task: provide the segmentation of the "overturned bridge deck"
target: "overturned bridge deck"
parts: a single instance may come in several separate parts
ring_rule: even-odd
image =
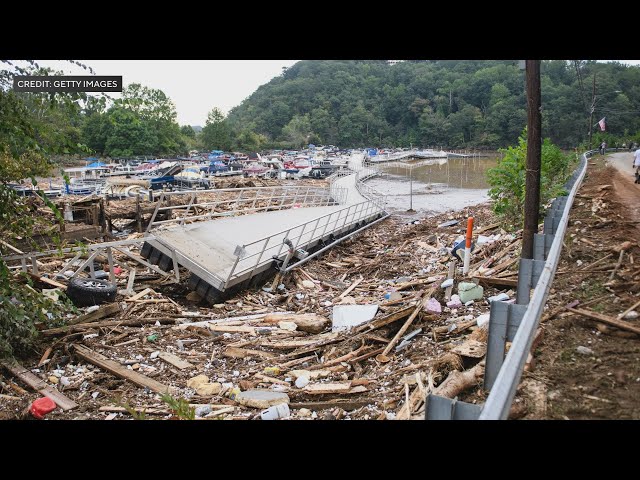
[[[283,243],[285,239],[291,240],[296,250],[314,251],[387,215],[384,209],[384,199],[361,182],[376,172],[362,167],[362,156],[353,156],[349,163],[349,171],[331,179],[331,195],[336,199],[332,205],[294,208],[221,218],[197,223],[179,225],[153,231],[154,238],[146,243],[142,254],[165,270],[172,268],[174,261],[191,271],[190,287],[212,300],[221,293],[272,268],[274,261],[284,259],[289,248]]]

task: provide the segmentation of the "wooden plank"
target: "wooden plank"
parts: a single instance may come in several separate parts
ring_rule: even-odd
[[[56,335],[71,332],[80,332],[89,329],[96,329],[102,327],[127,326],[139,326],[159,322],[162,324],[172,324],[176,322],[177,318],[165,317],[150,317],[146,318],[142,318],[122,320],[107,320],[90,323],[72,325],[39,331],[41,335]]]
[[[376,403],[372,400],[355,400],[351,401],[347,400],[334,400],[330,401],[306,402],[289,403],[289,408],[296,409],[306,408],[310,410],[319,410],[341,408],[347,411],[353,410]]]
[[[581,309],[568,308],[566,309],[570,311],[586,317],[624,330],[630,331],[637,334],[640,334],[640,327],[637,326],[625,321],[620,320],[597,313]]]
[[[457,262],[455,259],[454,259],[449,262],[449,267],[447,279],[454,279],[455,275],[455,270]],[[453,283],[451,286],[446,288],[445,291],[445,301],[450,301],[453,289]]]
[[[315,314],[311,314],[301,314],[275,315],[267,314],[264,319],[264,323],[272,324],[284,321],[292,322],[296,324],[298,330],[301,331],[316,334],[320,333],[331,325],[331,321],[325,317]]]
[[[118,247],[113,247],[117,250],[131,258],[141,264],[149,268],[153,271],[162,275],[162,276],[169,277],[170,275],[169,273],[165,272],[158,267],[146,261],[146,260],[130,251],[126,248]]]
[[[630,307],[620,314],[618,315],[618,319],[622,319],[627,314],[631,311],[640,306],[640,301],[638,301]]]
[[[396,285],[395,289],[396,291],[400,291],[405,290],[411,287],[421,285],[425,285],[430,284],[434,282],[434,280],[426,279],[422,279],[418,280],[412,281],[398,285]],[[439,279],[440,282],[443,279]]]
[[[21,400],[21,397],[13,396],[12,395],[0,394],[0,399],[11,400]]]
[[[338,296],[333,299],[333,303],[342,299],[346,296],[353,290],[363,281],[364,277],[360,277],[359,279],[354,282],[342,293]]]
[[[422,299],[415,308],[415,309],[411,315],[407,320],[389,343],[385,349],[378,357],[379,362],[380,360],[382,362],[399,340],[404,334],[418,314],[426,304],[438,287],[437,285],[426,292]]]
[[[265,374],[255,373],[254,377],[262,382],[273,383],[282,385],[287,386],[291,386],[290,382],[283,381],[276,378],[264,375]]]
[[[42,356],[38,364],[37,363],[37,367],[40,367],[45,364],[52,351],[52,347],[50,345],[45,351]]]
[[[145,288],[145,289],[133,296],[125,300],[128,301],[135,301],[143,297],[148,294],[152,293],[154,289],[149,288]]]
[[[194,365],[186,361],[181,359],[175,355],[168,352],[160,352],[158,356],[163,360],[178,368],[182,370],[189,368],[194,368]]]
[[[87,323],[94,322],[101,319],[119,312],[121,311],[120,304],[118,303],[110,303],[112,304],[103,305],[97,310],[93,312],[78,316],[78,317],[68,322],[68,325],[74,325],[82,323]]]
[[[24,255],[25,253],[8,243],[3,240],[0,239],[0,244],[4,245],[5,246],[11,250],[19,254]]]
[[[132,268],[129,273],[129,275],[126,289],[125,291],[127,296],[133,295],[134,293],[133,287],[136,274],[136,268]]]
[[[511,279],[496,277],[473,276],[472,279],[478,279],[482,283],[486,285],[497,285],[515,287],[518,283],[518,279]]]
[[[61,283],[51,279],[41,276],[37,275],[33,273],[29,272],[29,276],[33,278],[35,280],[46,284],[62,290],[66,290],[67,286]]]
[[[39,393],[51,399],[60,407],[64,410],[70,410],[76,408],[78,405],[73,401],[57,390],[48,385],[42,380],[17,363],[13,365],[1,361],[0,364],[27,385]]]
[[[223,356],[230,358],[236,358],[257,357],[265,359],[271,359],[277,356],[269,352],[265,352],[258,350],[254,350],[235,347],[227,347],[223,352]]]
[[[158,393],[166,393],[170,392],[170,387],[137,372],[125,368],[116,362],[97,352],[95,352],[84,346],[76,344],[74,347],[75,351],[80,357],[93,364],[119,377],[129,381],[139,386],[147,388]]]
[[[348,393],[351,389],[351,382],[333,382],[329,383],[310,384],[306,386],[302,389],[305,393],[312,394],[320,394],[343,393]]]
[[[219,325],[209,325],[208,328],[213,331],[221,332],[234,333],[249,333],[254,336],[257,335],[255,327],[247,326],[241,326]]]
[[[500,224],[501,223],[497,222],[481,228],[474,231],[474,234],[479,234],[492,229],[496,228],[500,226]]]

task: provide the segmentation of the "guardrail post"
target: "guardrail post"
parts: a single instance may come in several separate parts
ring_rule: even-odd
[[[485,390],[490,390],[492,387],[504,361],[507,341],[512,341],[516,333],[522,319],[527,309],[526,305],[509,304],[501,301],[495,301],[491,303],[487,345],[484,385]]]
[[[545,262],[542,260],[526,259],[521,258],[519,262],[517,292],[516,303],[520,305],[525,305],[529,303],[531,289],[535,288],[544,268]]]
[[[546,261],[549,252],[554,239],[556,235],[550,234],[534,234],[534,260],[542,260]]]
[[[439,396],[432,394],[426,396],[425,413],[425,420],[477,420],[482,410],[482,405],[463,402],[457,400],[457,397],[453,399]]]

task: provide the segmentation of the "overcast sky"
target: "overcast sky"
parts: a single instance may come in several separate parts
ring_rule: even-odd
[[[139,83],[145,86],[162,90],[176,105],[179,124],[199,125],[204,126],[208,112],[215,106],[227,113],[233,107],[239,104],[259,87],[282,73],[282,68],[292,66],[298,60],[139,60],[79,60],[80,62],[93,68],[96,75],[122,75],[125,86],[131,83]],[[39,65],[64,71],[68,75],[88,75],[86,71],[79,67],[63,61],[36,61]],[[116,98],[120,94],[108,94]]]
[[[217,106],[226,113],[249,96],[261,85],[282,73],[282,68],[292,66],[297,60],[80,60],[80,62],[92,67],[97,75],[122,75],[124,84],[139,83],[148,87],[160,89],[171,98],[176,106],[179,124],[199,125],[204,126],[208,111]],[[36,61],[41,65],[64,71],[68,75],[85,75],[89,72],[67,62],[59,61]],[[624,63],[639,64],[639,60],[619,60]],[[109,94],[116,97],[120,94]]]

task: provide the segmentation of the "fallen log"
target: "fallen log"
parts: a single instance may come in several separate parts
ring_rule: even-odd
[[[331,321],[325,317],[315,314],[297,314],[275,315],[267,314],[263,321],[265,323],[276,324],[281,321],[286,321],[295,323],[298,330],[314,334],[319,334],[331,325]]]
[[[477,385],[478,382],[484,374],[484,361],[479,363],[474,367],[461,373],[459,370],[452,371],[444,381],[434,390],[434,394],[448,398],[454,398],[464,391]]]

